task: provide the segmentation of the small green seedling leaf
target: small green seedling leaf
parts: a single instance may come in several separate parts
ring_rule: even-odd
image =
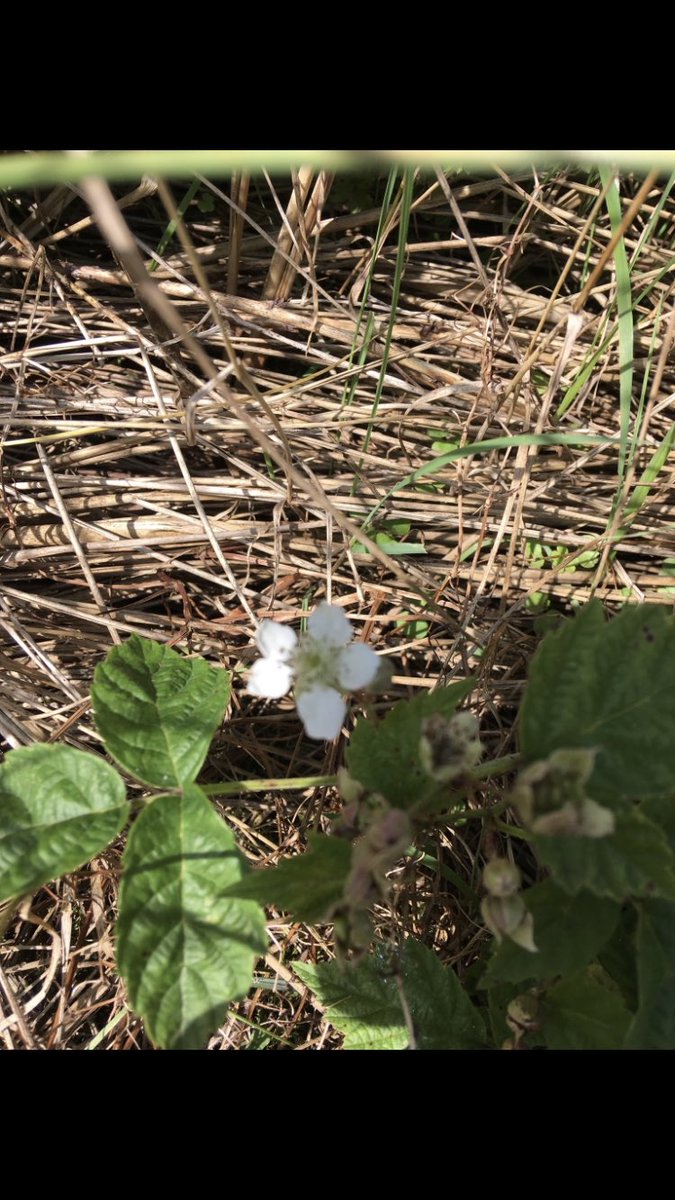
[[[526,597],[525,606],[527,611],[533,614],[543,614],[550,608],[551,602],[550,596],[546,593],[539,591],[530,594]]]
[[[382,548],[389,556],[397,556],[412,554],[426,554],[427,550],[422,542],[404,542],[395,539],[405,537],[410,533],[411,525],[409,521],[392,521],[384,521],[371,535],[376,544]],[[358,540],[354,540],[351,546],[352,552],[360,554],[370,554],[370,551],[366,545]]]
[[[438,956],[417,941],[410,939],[404,943],[400,956],[397,974],[388,954],[383,949],[353,966],[341,968],[334,962],[320,965],[294,964],[294,971],[327,1008],[326,1017],[337,1030],[345,1034],[344,1050],[400,1050],[408,1048],[410,1035],[402,1007],[401,991],[408,1007],[418,1049],[475,1049],[485,1046],[486,1034],[484,1023],[478,1011],[472,1004],[452,968],[443,966]]]
[[[375,537],[375,543],[391,557],[415,554],[428,554],[426,546],[422,543],[418,542],[399,542],[392,540],[389,534],[383,533],[377,533]]]
[[[485,975],[485,981],[521,982],[527,980],[544,980],[578,971],[590,963],[610,938],[619,921],[620,907],[616,902],[598,897],[586,891],[571,896],[548,880],[529,889],[522,895],[534,921],[533,935],[537,950],[535,954],[525,950],[509,939],[504,939],[496,948]]]
[[[467,679],[416,698],[398,702],[377,727],[369,721],[359,721],[351,738],[348,754],[349,773],[368,789],[381,794],[395,807],[406,809],[421,805],[426,797],[436,793],[437,785],[424,771],[418,759],[423,720],[436,712],[449,719],[473,686],[473,679]]]
[[[261,904],[271,904],[310,924],[330,920],[336,907],[342,899],[344,887],[352,866],[352,844],[343,838],[309,833],[308,850],[303,854],[283,860],[277,868],[254,870],[228,889],[228,895],[259,900]]]
[[[671,577],[675,574],[675,559],[671,558],[665,558],[659,570],[659,574]],[[658,592],[667,595],[671,595],[675,594],[675,587],[671,585],[667,585],[657,589]]]
[[[144,809],[132,827],[125,852],[117,935],[117,959],[134,1009],[144,1020],[151,1039],[165,1049],[200,1049],[222,1021],[228,1003],[243,996],[251,986],[253,963],[266,949],[264,913],[255,902],[226,896],[227,888],[242,876],[246,865],[235,844],[234,836],[199,788],[191,784],[183,793],[158,796]]]
[[[594,550],[587,550],[579,553],[567,567],[563,568],[563,573],[576,571],[580,569],[587,570],[593,569],[597,564],[600,558],[600,551]]]
[[[588,790],[597,800],[627,797],[635,799],[672,792],[675,775],[675,619],[668,610],[653,605],[627,606],[612,620],[606,621],[599,601],[591,601],[576,617],[545,638],[534,656],[520,716],[521,748],[527,760],[543,759],[558,748],[596,747],[598,751]]]
[[[413,486],[413,490],[419,492],[430,494],[435,494],[442,493],[445,485],[442,483],[415,482]]]
[[[99,757],[64,745],[37,745],[10,751],[0,769],[0,901],[34,891],[40,886],[64,873],[76,870],[107,846],[120,832],[129,816],[124,783],[115,770]]]
[[[475,555],[479,545],[481,552],[489,548],[494,542],[494,538],[483,538],[470,543],[461,551],[459,559],[460,563],[464,562]]]
[[[411,522],[406,520],[390,520],[382,523],[382,529],[393,537],[407,537],[411,529]]]
[[[631,1020],[631,1015],[618,991],[604,971],[599,966],[590,966],[585,971],[563,980],[548,992],[541,1002],[541,1036],[550,1050],[613,1050],[622,1048]]]
[[[531,539],[527,539],[525,545],[525,555],[528,565],[536,569],[541,569],[549,562],[552,551],[551,547]]]
[[[212,667],[201,658],[185,658],[169,647],[133,635],[126,643],[113,648],[95,671],[92,697],[95,719],[108,751],[124,769],[147,785],[162,788],[181,787],[195,779],[205,759],[212,738],[223,717],[230,695],[230,676],[226,671]]]
[[[429,629],[429,622],[411,617],[404,617],[396,620],[396,627],[401,630],[404,636],[409,639],[416,639],[425,637]]]

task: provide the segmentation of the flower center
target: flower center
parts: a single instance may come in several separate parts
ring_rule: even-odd
[[[342,691],[338,676],[338,667],[341,648],[324,644],[306,637],[300,643],[292,657],[296,680],[295,688],[297,693],[306,692],[317,686],[334,689],[338,692]]]

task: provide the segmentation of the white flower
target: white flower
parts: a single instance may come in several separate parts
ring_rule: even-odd
[[[287,693],[294,680],[298,711],[308,734],[312,738],[330,740],[338,735],[346,712],[341,692],[365,687],[374,680],[380,665],[376,653],[361,643],[350,645],[353,629],[343,611],[323,602],[308,619],[308,632],[299,638],[290,628],[268,620],[262,621],[256,639],[263,656],[255,662],[249,674],[248,691],[253,695],[275,699]]]

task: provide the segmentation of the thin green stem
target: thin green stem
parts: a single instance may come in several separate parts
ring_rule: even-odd
[[[494,776],[505,774],[509,772],[519,765],[522,756],[518,753],[514,753],[491,761],[473,769],[472,776],[475,781],[480,781],[491,778]]]
[[[230,796],[245,793],[263,793],[273,791],[301,790],[312,787],[333,787],[337,785],[337,775],[318,775],[283,779],[254,780],[256,779],[200,785],[201,789],[209,796]]]
[[[282,172],[305,165],[333,172],[357,168],[363,164],[362,156],[354,152],[319,150],[144,150],[98,151],[81,155],[53,151],[8,155],[0,159],[0,188],[15,188],[22,189],[66,183],[74,184],[88,176],[100,176],[111,182],[138,179],[143,176],[190,177],[199,173],[215,177],[228,176],[235,172],[260,173],[265,170],[271,173]]]

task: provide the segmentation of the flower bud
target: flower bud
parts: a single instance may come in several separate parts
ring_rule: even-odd
[[[511,796],[512,802],[524,822],[534,833],[550,837],[606,837],[614,831],[615,823],[613,813],[588,797],[585,788],[592,773],[597,750],[590,748],[555,750],[548,759],[533,763],[521,772]]]
[[[500,943],[503,936],[511,937],[514,931],[518,929],[527,913],[524,901],[520,895],[513,895],[504,897],[486,896],[481,903],[480,910],[485,924]]]
[[[536,953],[537,949],[533,935],[533,916],[527,911],[522,895],[513,895],[504,897],[486,896],[481,903],[480,910],[484,922],[499,944],[506,937],[528,952]]]
[[[439,713],[432,714],[422,722],[419,752],[421,764],[425,772],[438,782],[448,782],[464,774],[479,763],[483,750],[478,734],[479,726],[475,717],[467,712],[455,713],[449,721]]]
[[[483,885],[492,897],[504,897],[515,894],[519,891],[521,883],[521,874],[518,868],[507,859],[496,857],[487,863],[483,872]]]
[[[507,1007],[506,1023],[516,1034],[529,1031],[538,1028],[539,1000],[537,995],[530,993],[524,993],[510,1001]]]
[[[338,790],[342,798],[347,804],[358,803],[362,796],[365,790],[362,784],[351,776],[345,767],[341,766],[338,770],[337,775],[337,784]]]
[[[517,929],[510,934],[510,940],[528,952],[533,953],[537,953],[538,949],[534,941],[534,920],[531,913],[527,912]]]
[[[581,834],[586,837],[593,838],[599,838],[611,835],[614,831],[616,823],[614,813],[607,808],[588,798],[584,802],[581,808]]]

